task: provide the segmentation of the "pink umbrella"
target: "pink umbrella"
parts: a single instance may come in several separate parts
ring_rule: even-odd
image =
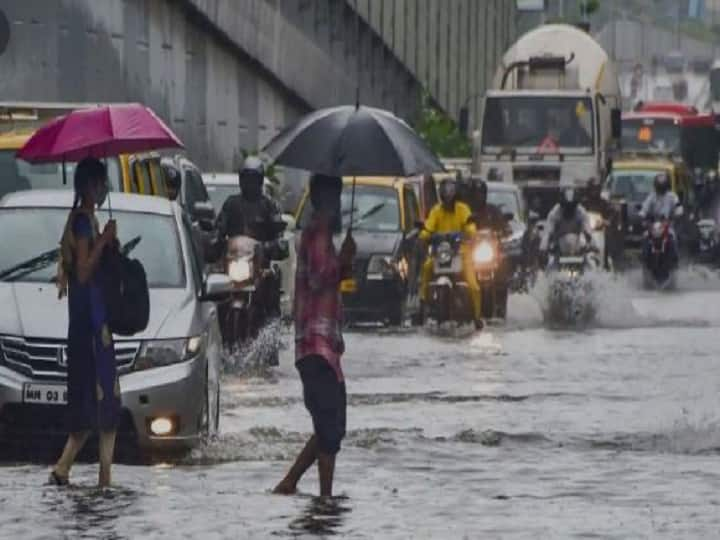
[[[17,153],[17,157],[32,163],[42,163],[68,161],[79,161],[86,157],[101,158],[126,153],[133,153],[166,148],[182,148],[183,144],[171,130],[148,107],[134,103],[128,104],[109,105],[75,111],[52,121],[39,129]]]

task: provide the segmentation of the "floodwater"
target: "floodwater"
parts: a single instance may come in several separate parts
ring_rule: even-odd
[[[349,397],[349,433],[337,463],[336,498],[325,500],[312,496],[318,491],[316,470],[309,471],[296,497],[271,496],[270,492],[308,436],[311,426],[300,397],[300,385],[287,350],[278,369],[265,376],[237,370],[224,379],[221,436],[177,465],[116,466],[116,488],[105,491],[94,490],[96,467],[84,464],[75,468],[72,488],[45,487],[47,467],[33,464],[0,465],[0,538],[308,538],[321,537],[406,539],[411,538],[716,538],[720,530],[720,280],[708,272],[686,271],[679,277],[680,290],[666,293],[640,291],[637,276],[598,279],[598,316],[594,325],[583,330],[547,330],[541,316],[542,295],[511,297],[509,322],[464,339],[445,339],[417,331],[366,331],[348,335],[345,364]]]

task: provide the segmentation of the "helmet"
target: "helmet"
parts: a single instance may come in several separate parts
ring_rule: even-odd
[[[239,174],[240,187],[242,195],[246,200],[253,201],[259,200],[262,194],[262,189],[265,173],[265,166],[261,159],[256,156],[249,156],[244,162]]]
[[[455,202],[457,194],[457,182],[453,179],[447,178],[442,180],[440,186],[439,191],[439,195],[443,205],[448,206],[452,205]]]
[[[245,160],[241,169],[239,172],[240,176],[247,175],[255,175],[264,178],[265,174],[265,168],[264,164],[262,160],[256,156],[248,156]]]
[[[568,188],[563,191],[560,203],[564,217],[569,220],[575,214],[578,204],[576,191],[572,188]]]
[[[669,176],[665,173],[659,173],[654,180],[654,186],[655,190],[658,195],[663,195],[669,191],[670,187],[670,181]]]

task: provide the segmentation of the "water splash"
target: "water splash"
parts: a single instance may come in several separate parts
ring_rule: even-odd
[[[283,348],[287,340],[283,339],[289,331],[289,327],[280,318],[271,321],[261,329],[257,337],[233,351],[225,351],[224,374],[267,376],[270,367],[277,364],[279,353]]]

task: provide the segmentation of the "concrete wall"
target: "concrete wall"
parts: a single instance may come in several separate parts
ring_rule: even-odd
[[[466,102],[471,110],[471,126],[478,121],[482,94],[503,52],[515,38],[517,33],[515,1],[508,0],[357,0],[357,9],[374,30],[378,32],[394,53],[430,93],[437,103],[454,118],[458,117],[459,110]]]
[[[416,117],[423,85],[438,104],[454,116],[466,101],[476,113],[486,79],[514,32],[511,0],[237,0],[0,0],[0,8],[12,23],[9,47],[0,57],[0,101],[85,101],[89,102],[142,101],[158,112],[186,143],[190,157],[205,169],[227,170],[237,165],[243,149],[258,149],[273,135],[309,109],[354,102],[359,73],[361,102],[390,109],[411,121]]]

